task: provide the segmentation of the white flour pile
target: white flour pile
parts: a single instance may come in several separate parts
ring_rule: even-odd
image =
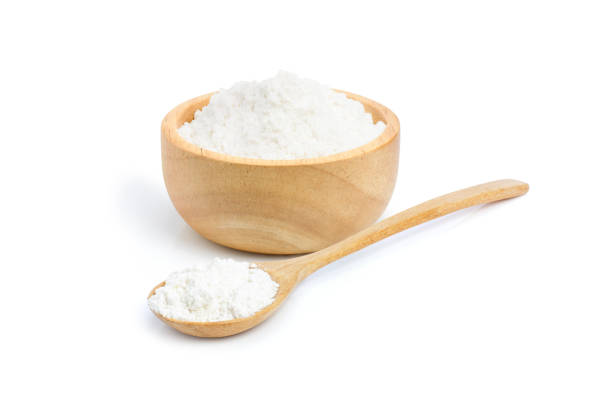
[[[253,265],[246,262],[238,262],[231,259],[224,259],[216,258],[206,266],[188,268],[171,274],[166,280],[165,286],[157,289],[154,295],[149,298],[148,303],[151,310],[169,318],[183,321],[204,322],[221,321],[250,316],[273,302],[279,285],[272,280],[269,274]]]
[[[276,160],[310,158],[330,155],[355,148],[370,142],[382,133],[385,127],[383,122],[374,123],[371,114],[366,112],[362,104],[312,80],[302,79],[292,74],[281,71],[273,78],[259,82],[241,82],[212,96],[208,105],[196,112],[193,122],[185,124],[177,130],[181,137],[202,148],[235,156]]]

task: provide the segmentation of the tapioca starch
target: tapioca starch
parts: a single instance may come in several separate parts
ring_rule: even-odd
[[[211,263],[192,267],[172,273],[165,281],[165,285],[157,289],[154,295],[149,298],[148,303],[151,310],[168,318],[182,321],[199,322],[209,322],[229,320],[250,316],[273,302],[278,289],[278,285],[267,272],[248,262],[240,262],[229,259],[215,258]]]
[[[193,121],[186,123],[178,129],[179,135],[189,142],[205,149],[234,156],[275,160],[282,159],[299,159],[326,156],[356,148],[369,142],[381,134],[386,126],[383,122],[374,123],[371,114],[366,111],[361,103],[314,81],[300,78],[293,74],[281,71],[275,77],[258,82],[240,82],[225,90],[220,91],[212,96],[208,105],[195,112]]]

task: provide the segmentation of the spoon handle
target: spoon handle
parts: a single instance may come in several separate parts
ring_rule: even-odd
[[[317,269],[358,250],[406,229],[462,209],[481,204],[493,202],[523,195],[529,190],[529,185],[519,181],[508,179],[504,179],[474,186],[447,194],[422,203],[383,220],[331,246],[317,252],[304,256],[312,267],[304,270],[300,280],[304,278]]]

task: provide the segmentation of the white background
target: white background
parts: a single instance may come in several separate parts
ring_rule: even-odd
[[[0,311],[4,330],[0,342],[1,406],[239,406],[604,407],[612,406],[612,299],[610,162],[612,127],[612,15],[609,2],[581,1],[266,2],[201,1],[192,3],[66,2],[5,2],[0,8],[0,71],[2,235]],[[502,177],[529,181],[532,190],[525,197],[465,211],[397,235],[327,267],[305,280],[273,318],[251,331],[225,339],[210,340],[187,337],[163,325],[149,311],[144,297],[172,270],[220,256],[256,261],[267,257],[228,250],[199,237],[178,217],[164,189],[160,160],[160,122],[165,113],[183,100],[246,80],[273,76],[279,68],[378,100],[401,118],[401,163],[396,189],[385,216],[438,195]]]

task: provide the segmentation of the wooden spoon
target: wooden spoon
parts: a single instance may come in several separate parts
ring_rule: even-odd
[[[512,198],[525,194],[530,189],[527,183],[508,179],[495,181],[471,187],[432,199],[381,221],[337,243],[319,251],[287,260],[257,263],[258,267],[270,274],[271,278],[280,285],[273,303],[251,316],[227,321],[209,322],[191,322],[174,320],[155,313],[160,320],[179,331],[196,337],[225,337],[245,331],[259,324],[271,315],[282,303],[300,282],[315,271],[336,260],[401,231],[428,221],[471,206]],[[162,282],[150,292],[149,297],[153,295],[157,289],[166,283]]]

